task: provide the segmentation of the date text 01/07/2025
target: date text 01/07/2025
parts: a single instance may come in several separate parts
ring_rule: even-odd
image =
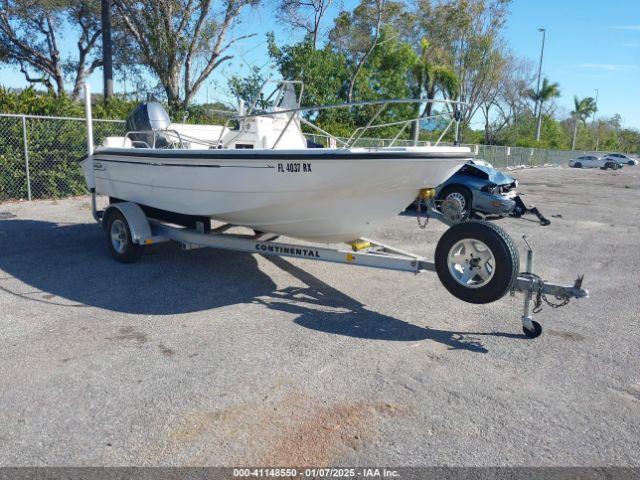
[[[288,163],[284,164],[279,162],[277,165],[277,171],[280,173],[311,173],[312,169],[311,168],[311,163]]]

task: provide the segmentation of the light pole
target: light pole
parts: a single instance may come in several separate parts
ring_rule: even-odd
[[[534,110],[534,115],[536,112],[538,117],[537,121],[536,142],[538,142],[540,138],[541,122],[541,111],[542,103],[540,97],[540,92],[541,74],[543,59],[545,42],[546,30],[545,28],[539,28],[538,31],[542,33],[542,39],[540,57],[538,73],[537,84],[536,104]]]
[[[595,107],[592,119],[592,128],[595,124],[595,120],[597,109],[598,100],[599,94],[599,90],[595,89],[596,94],[595,101]],[[596,126],[596,132],[595,130],[596,136],[596,141],[595,150],[597,153],[599,146],[599,126]]]
[[[103,71],[103,93],[105,103],[113,94],[113,79],[112,56],[111,22],[111,0],[102,0],[101,5],[101,19],[102,37]]]

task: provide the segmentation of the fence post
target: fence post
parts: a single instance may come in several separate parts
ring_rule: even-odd
[[[26,120],[26,116],[22,115],[23,139],[24,156],[25,162],[25,167],[27,186],[28,200],[31,201],[32,199],[30,180],[29,158],[28,149],[27,133]]]

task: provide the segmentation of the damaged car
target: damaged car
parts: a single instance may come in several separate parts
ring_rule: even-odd
[[[436,189],[436,204],[441,210],[446,206],[454,205],[460,212],[462,220],[477,217],[484,219],[499,218],[510,216],[518,218],[525,214],[534,214],[542,226],[551,223],[538,210],[535,206],[527,207],[516,191],[518,180],[496,169],[489,163],[475,158],[466,163],[453,175]]]

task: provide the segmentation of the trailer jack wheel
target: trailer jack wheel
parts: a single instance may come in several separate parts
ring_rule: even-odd
[[[523,320],[523,325],[522,329],[524,334],[527,338],[532,338],[530,339],[536,338],[542,334],[542,326],[538,322],[534,320],[530,320],[531,329],[527,327]]]
[[[470,221],[455,225],[445,232],[437,244],[435,256],[435,268],[440,280],[445,288],[456,297],[469,303],[480,304],[490,303],[501,298],[511,290],[517,277],[519,266],[519,258],[518,251],[511,237],[501,228],[491,223],[482,221]]]

